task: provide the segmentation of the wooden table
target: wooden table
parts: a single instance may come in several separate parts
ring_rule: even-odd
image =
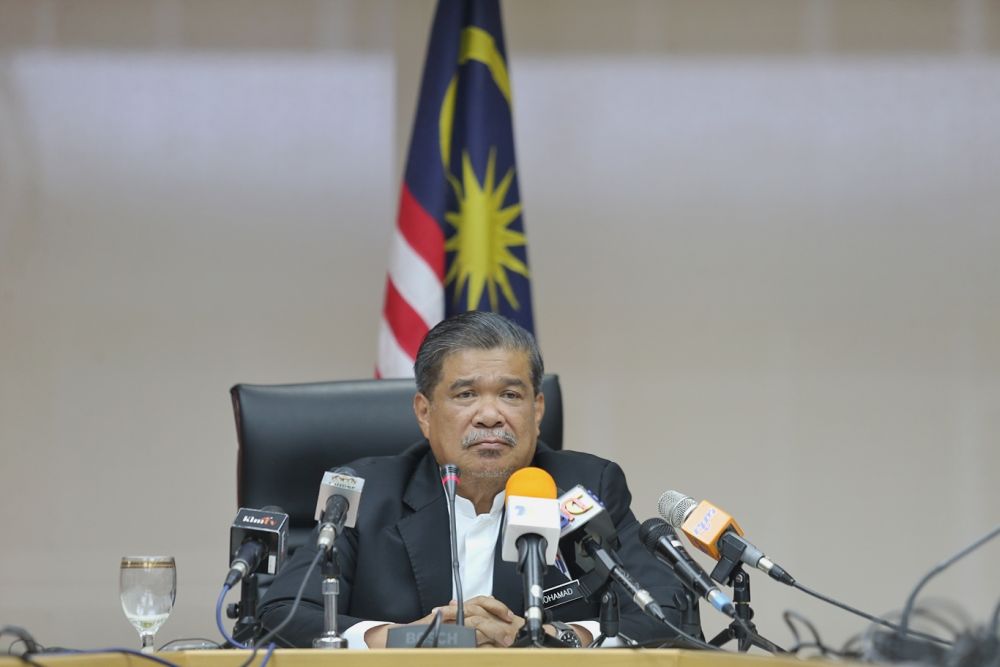
[[[272,655],[267,667],[318,667],[324,665],[343,667],[537,667],[779,667],[802,666],[803,660],[723,652],[695,651],[672,649],[599,649],[591,650],[569,649],[425,649],[341,650],[277,649]],[[113,653],[66,655],[39,655],[32,658],[38,664],[55,667],[151,667],[157,663],[132,655]],[[182,667],[238,667],[249,655],[249,651],[233,650],[159,652],[156,656]],[[0,667],[22,666],[27,664],[13,657],[2,657]],[[260,650],[252,665],[260,665],[266,651]]]

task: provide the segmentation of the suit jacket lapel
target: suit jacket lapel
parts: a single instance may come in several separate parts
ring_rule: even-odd
[[[428,613],[432,607],[448,604],[452,597],[450,540],[449,536],[447,507],[437,472],[437,464],[429,449],[425,456],[418,465],[403,495],[403,501],[414,511],[397,522],[396,526],[407,552],[416,585],[420,606],[424,613]],[[394,575],[387,571],[386,576]]]

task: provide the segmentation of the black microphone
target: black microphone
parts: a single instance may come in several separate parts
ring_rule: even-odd
[[[230,553],[231,559],[230,570],[226,577],[224,585],[229,589],[246,576],[259,572],[270,574],[277,573],[287,554],[288,515],[276,506],[268,506],[260,510],[245,508],[240,508],[231,527],[230,538]]]
[[[612,520],[599,499],[580,484],[560,496],[559,503],[562,523],[559,537],[570,539],[575,545],[577,565],[587,571],[596,570],[620,585],[643,612],[661,622],[666,620],[663,610],[650,593],[641,586],[624,567],[615,549],[619,544],[616,529]]]
[[[735,607],[731,599],[718,588],[708,575],[684,548],[673,528],[660,519],[652,518],[644,521],[639,530],[639,537],[645,547],[659,560],[668,566],[688,588],[701,597],[705,598],[710,604],[725,615],[735,618]]]
[[[457,606],[456,624],[464,627],[464,602],[461,582],[457,543],[457,533],[455,509],[455,499],[457,487],[460,480],[459,468],[453,464],[446,464],[439,467],[442,483],[446,496],[449,518],[450,543],[453,577]]]
[[[352,468],[344,466],[324,473],[317,502],[315,519],[321,523],[316,546],[328,551],[344,527],[352,527],[356,524],[357,510],[364,484],[364,479],[359,477]]]
[[[430,625],[412,625],[389,628],[386,640],[386,648],[419,648],[427,645],[434,647],[476,648],[476,629],[464,625],[464,602],[460,574],[460,563],[458,558],[455,501],[457,486],[460,482],[459,468],[453,464],[446,464],[439,467],[440,476],[447,503],[449,522],[451,557],[457,612],[456,625],[444,625],[439,622],[441,617],[439,613]]]

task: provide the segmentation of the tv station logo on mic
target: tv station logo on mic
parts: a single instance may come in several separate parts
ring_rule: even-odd
[[[353,528],[356,524],[358,508],[365,482],[364,478],[354,475],[352,470],[343,467],[332,470],[325,471],[322,478],[314,516],[316,521],[322,521],[329,498],[334,495],[341,496],[348,501],[348,509],[344,526]]]
[[[240,524],[251,527],[256,526],[268,528],[277,528],[281,522],[273,515],[260,512],[251,514],[244,511],[237,520]]]
[[[718,513],[716,507],[710,507],[703,516],[692,529],[693,534],[700,537],[709,531],[712,525],[713,520]]]
[[[289,518],[287,514],[281,512],[248,508],[240,508],[230,530],[230,559],[234,558],[247,540],[260,542],[265,548],[265,557],[254,571],[269,574],[276,574],[287,554],[287,539]]]
[[[360,478],[343,474],[333,471],[328,471],[321,483],[330,485],[334,487],[350,491],[360,491],[364,485],[364,480]]]
[[[603,506],[596,496],[581,485],[577,485],[559,497],[560,525],[560,537],[564,537],[587,523],[595,516],[604,511]]]
[[[234,521],[233,528],[237,527],[253,529],[262,529],[270,531],[278,531],[283,524],[289,519],[286,514],[246,508],[241,508],[236,520]]]

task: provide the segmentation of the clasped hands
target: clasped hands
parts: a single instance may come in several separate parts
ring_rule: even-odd
[[[477,647],[508,647],[512,645],[519,631],[525,622],[523,618],[514,614],[504,603],[491,596],[477,596],[464,602],[465,625],[476,629]],[[437,612],[442,614],[442,623],[456,623],[458,608],[457,602],[453,600],[448,605],[432,609],[428,615],[414,622],[413,625],[426,625],[432,623]],[[365,640],[370,648],[384,647],[388,628],[399,626],[383,625],[372,628],[365,633]],[[573,629],[580,637],[583,646],[589,645],[592,640],[591,634],[581,626],[573,625]],[[546,624],[545,632],[554,635],[554,629]]]

